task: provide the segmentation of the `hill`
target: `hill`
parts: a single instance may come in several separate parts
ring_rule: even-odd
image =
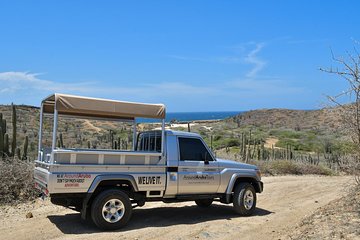
[[[276,128],[282,128],[293,129],[298,131],[305,130],[325,130],[330,131],[339,130],[341,126],[341,118],[340,113],[337,108],[325,108],[318,110],[300,110],[278,109],[266,109],[254,110],[242,113],[234,117],[230,118],[230,120],[236,122],[238,126],[251,125],[256,127],[265,126],[275,129]]]
[[[293,145],[295,150],[314,151],[319,148],[319,144],[326,138],[336,139],[340,136],[334,134],[340,130],[341,120],[339,113],[336,109],[306,110],[272,109],[262,109],[245,112],[233,117],[220,121],[203,122],[199,121],[191,128],[191,131],[197,132],[202,135],[209,145],[211,144],[211,136],[214,136],[213,147],[214,150],[239,145],[239,137],[242,133],[247,132],[252,128],[253,138],[264,142],[268,139],[273,137],[280,140],[276,146],[279,147],[285,147],[289,143]],[[131,131],[131,125],[114,122],[106,122],[93,120],[71,119],[60,118],[59,127],[59,132],[63,138],[64,146],[87,148],[109,148],[119,147],[126,148],[130,147],[131,139],[127,137]],[[16,106],[17,116],[17,146],[21,149],[26,135],[29,137],[29,155],[31,159],[35,158],[37,149],[39,121],[39,108],[37,107],[22,105]],[[12,110],[10,105],[0,105],[0,111],[7,122],[7,131],[10,137],[12,133],[12,123],[11,118]],[[44,144],[50,145],[51,140],[52,118],[48,117],[44,124]],[[177,130],[187,130],[187,128],[182,128],[172,127]],[[144,125],[139,125],[139,130],[143,129]]]

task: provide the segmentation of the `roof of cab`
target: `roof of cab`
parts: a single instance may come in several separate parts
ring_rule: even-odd
[[[169,135],[181,136],[185,136],[200,137],[200,135],[196,133],[190,132],[178,131],[170,130],[166,130],[166,133]]]

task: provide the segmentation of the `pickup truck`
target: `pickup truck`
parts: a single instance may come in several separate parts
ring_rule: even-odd
[[[194,201],[198,206],[203,208],[208,207],[215,201],[225,204],[233,204],[235,212],[240,215],[247,216],[253,213],[256,207],[257,193],[263,192],[263,185],[260,171],[256,166],[227,160],[217,159],[201,137],[196,133],[165,130],[165,106],[161,104],[149,104],[125,102],[60,94],[54,94],[44,99],[41,105],[39,137],[39,152],[34,171],[35,186],[51,199],[52,203],[70,208],[81,212],[82,219],[91,219],[98,228],[105,230],[112,230],[120,228],[127,224],[131,217],[133,208],[144,206],[145,202],[160,201],[167,203],[186,201]],[[57,125],[59,115],[85,118],[121,121],[129,121],[133,123],[133,145],[131,151],[120,150],[59,148],[56,144],[58,138]],[[53,114],[52,146],[47,148],[43,146],[43,124],[44,114]],[[137,118],[152,118],[161,120],[161,130],[154,130],[137,133]]]

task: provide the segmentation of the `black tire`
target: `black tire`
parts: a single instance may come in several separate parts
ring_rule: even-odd
[[[128,196],[123,192],[119,190],[106,190],[98,195],[94,200],[91,206],[91,216],[92,220],[97,227],[103,230],[115,230],[125,226],[130,219],[132,214],[132,207],[131,202]],[[103,211],[104,207],[105,208],[111,209],[107,211]],[[109,216],[107,221],[104,215]],[[114,222],[108,222],[112,220]],[[119,210],[115,209],[118,208]]]
[[[256,207],[256,193],[254,188],[251,184],[247,183],[239,183],[236,187],[234,192],[233,199],[233,204],[235,211],[239,214],[243,216],[247,216],[251,215],[254,211]],[[252,201],[250,201],[251,195],[252,197]]]
[[[195,202],[197,205],[197,206],[205,208],[211,206],[211,205],[213,201],[213,199],[197,199],[199,200],[195,200]]]

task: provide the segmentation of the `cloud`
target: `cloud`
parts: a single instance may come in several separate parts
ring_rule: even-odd
[[[258,73],[265,67],[266,63],[267,62],[258,57],[258,55],[263,48],[264,48],[265,44],[264,42],[259,43],[255,42],[248,42],[244,44],[239,44],[230,48],[234,52],[233,55],[228,56],[208,57],[193,57],[177,55],[168,55],[168,57],[179,60],[187,61],[208,62],[226,64],[250,64],[254,66],[245,74],[245,78],[256,78]]]
[[[38,106],[41,100],[45,97],[55,92],[65,93],[79,95],[139,102],[148,102],[152,103],[159,102],[165,103],[173,111],[199,111],[224,110],[245,109],[268,106],[278,100],[281,107],[285,99],[292,98],[305,91],[303,89],[288,85],[287,82],[279,79],[254,79],[250,78],[226,80],[221,82],[213,83],[202,82],[197,84],[195,79],[192,83],[169,81],[165,82],[161,81],[157,83],[143,83],[135,84],[128,81],[115,85],[112,83],[108,85],[101,82],[89,82],[65,83],[43,79],[44,74],[25,72],[0,72],[0,104],[14,102],[17,104],[28,104]]]
[[[17,72],[0,72],[0,81],[1,85],[0,92],[5,93],[13,93],[26,90],[37,90],[55,92],[67,91],[72,91],[85,92],[90,89],[89,87],[95,83],[90,82],[72,83],[62,83],[41,79],[38,77],[42,75],[41,73]]]
[[[252,78],[256,77],[259,72],[263,69],[266,64],[267,63],[258,57],[259,52],[263,49],[264,45],[264,43],[256,43],[255,46],[255,48],[249,52],[245,58],[245,62],[250,63],[248,64],[253,64],[253,68],[246,74],[246,77],[251,78]]]
[[[31,104],[38,105],[42,98],[55,92],[71,94],[79,94],[90,95],[95,97],[112,98],[118,99],[120,95],[122,100],[141,101],[152,101],[165,98],[172,99],[179,98],[179,94],[183,97],[195,97],[193,96],[215,95],[219,93],[216,87],[190,84],[179,82],[162,82],[151,84],[145,83],[131,86],[127,83],[125,86],[107,85],[101,82],[88,82],[66,83],[42,79],[43,74],[27,72],[0,72],[0,99],[1,103],[9,103],[13,101],[20,103]]]

